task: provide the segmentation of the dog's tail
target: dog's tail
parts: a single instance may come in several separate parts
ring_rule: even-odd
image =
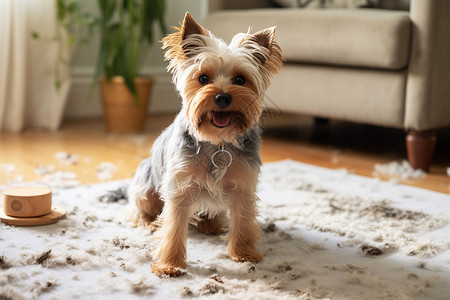
[[[99,201],[108,203],[113,202],[119,202],[124,203],[130,200],[130,202],[134,202],[136,199],[145,198],[147,193],[153,186],[150,181],[151,171],[151,159],[149,158],[142,161],[138,167],[136,171],[135,175],[131,183],[120,187],[114,190],[110,190],[107,194],[102,195],[98,197]]]

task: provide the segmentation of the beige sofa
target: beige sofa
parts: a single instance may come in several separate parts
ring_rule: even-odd
[[[378,9],[319,9],[273,8],[268,0],[211,0],[209,14],[204,23],[213,33],[229,41],[233,34],[248,30],[249,26],[254,30],[277,25],[277,38],[287,61],[282,71],[273,81],[267,93],[271,100],[266,103],[286,111],[333,119],[405,129],[409,162],[416,168],[428,169],[434,149],[435,129],[450,125],[450,0],[411,0],[409,11]]]

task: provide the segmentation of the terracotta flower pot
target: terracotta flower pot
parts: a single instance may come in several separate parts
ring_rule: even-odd
[[[106,78],[102,78],[100,82],[100,87],[103,107],[107,129],[109,132],[126,133],[138,132],[143,131],[147,114],[151,89],[153,82],[152,78],[144,77],[139,77],[135,78],[135,83],[139,100],[139,104],[136,103],[135,99],[126,86],[123,77],[117,76],[112,78],[109,83]]]

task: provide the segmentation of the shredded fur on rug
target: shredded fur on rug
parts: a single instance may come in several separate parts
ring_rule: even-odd
[[[111,182],[68,189],[54,189],[54,204],[62,206],[68,211],[68,218],[50,226],[25,228],[0,225],[0,299],[72,298],[185,299],[195,298],[224,299],[441,299],[450,293],[449,214],[450,196],[301,164],[289,161],[264,165],[258,194],[260,198],[260,220],[262,239],[259,247],[265,259],[259,263],[235,263],[228,258],[226,242],[219,237],[204,235],[191,228],[188,240],[188,267],[184,276],[176,279],[158,277],[151,273],[152,256],[151,251],[155,243],[149,230],[131,227],[124,218],[126,208],[125,191],[127,181]]]
[[[420,169],[414,169],[406,159],[401,161],[395,161],[385,164],[375,164],[374,169],[375,167],[374,175],[380,175],[378,174],[386,175],[402,179],[415,179],[422,178],[426,177],[426,173]]]

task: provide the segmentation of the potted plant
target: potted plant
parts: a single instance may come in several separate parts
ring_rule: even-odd
[[[93,85],[100,83],[101,96],[108,131],[121,133],[142,131],[144,127],[151,88],[153,81],[150,77],[140,76],[139,69],[143,64],[148,48],[154,41],[153,29],[155,22],[163,34],[166,30],[164,19],[165,5],[164,0],[98,0],[98,5],[100,12],[98,23],[100,34],[100,45]]]

